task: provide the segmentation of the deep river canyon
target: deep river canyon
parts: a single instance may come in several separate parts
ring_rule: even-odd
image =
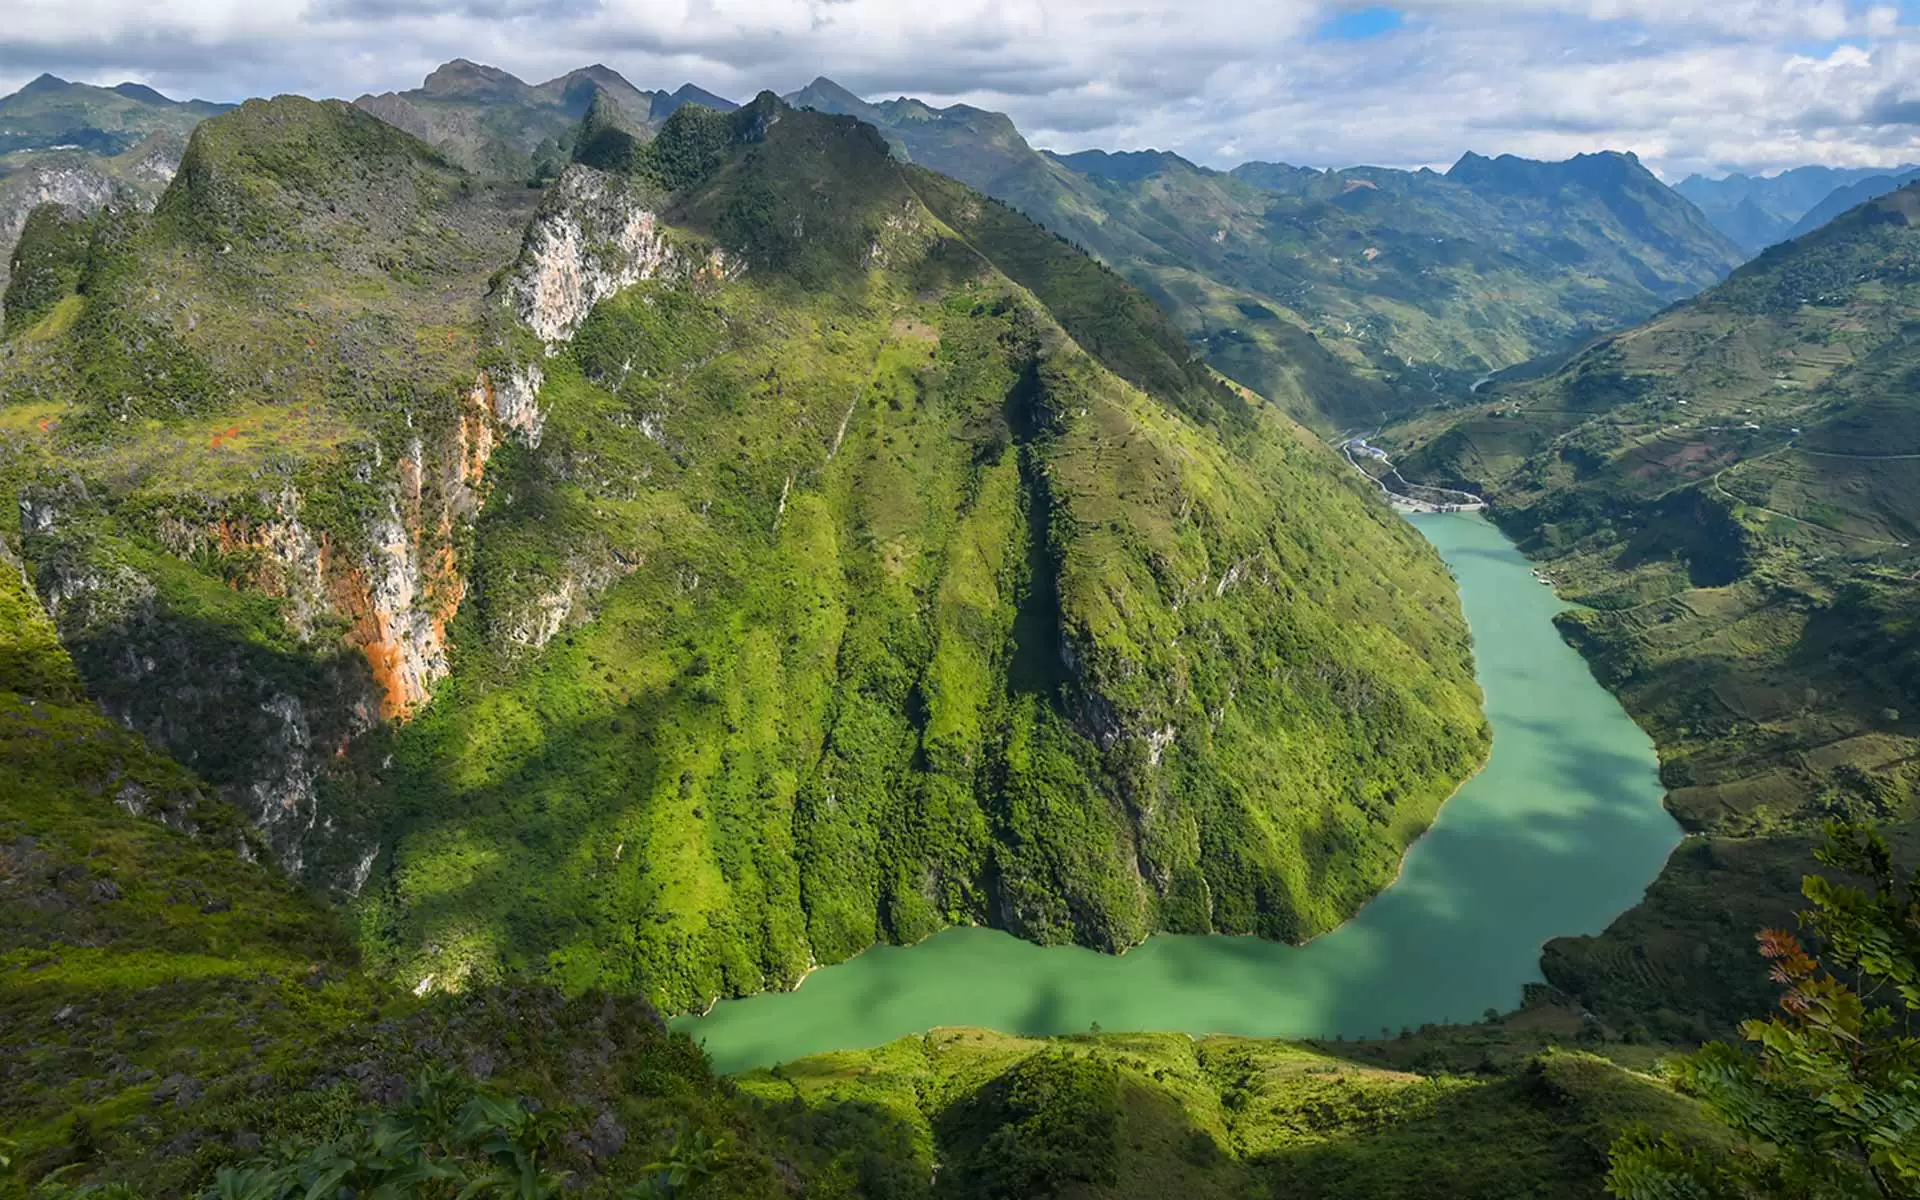
[[[1540,946],[1554,936],[1595,933],[1638,900],[1682,835],[1663,807],[1654,747],[1551,624],[1562,604],[1497,528],[1474,513],[1412,517],[1454,571],[1475,643],[1476,668],[1494,735],[1490,760],[1443,808],[1432,829],[1410,849],[1400,878],[1345,925],[1299,948],[1249,937],[1159,935],[1118,958],[1078,947],[1040,947],[992,929],[952,928],[911,947],[880,947],[810,975],[800,989],[721,1002],[708,1014],[674,1022],[705,1044],[718,1070],[737,1071],[819,1052],[870,1046],[941,1025],[974,1025],[1029,1035],[1146,1029],[1285,1037],[1378,1036],[1383,1028],[1477,1019],[1487,1008],[1510,1010],[1539,973]]]

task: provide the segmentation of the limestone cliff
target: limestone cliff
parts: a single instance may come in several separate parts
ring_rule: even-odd
[[[30,165],[10,173],[0,173],[0,297],[4,296],[10,277],[11,258],[28,214],[40,204],[54,203],[81,214],[91,214],[112,202],[148,210],[178,169],[183,143],[178,137],[157,133],[115,158],[102,158],[75,151],[59,151],[35,156]]]

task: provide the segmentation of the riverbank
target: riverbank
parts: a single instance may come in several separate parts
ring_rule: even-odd
[[[911,948],[881,947],[810,975],[804,990],[720,1002],[709,1015],[675,1022],[706,1044],[718,1068],[733,1071],[827,1050],[868,1046],[937,1026],[980,1026],[1031,1035],[1130,1029],[1275,1037],[1378,1036],[1381,1030],[1468,1019],[1519,1005],[1524,984],[1540,981],[1539,948],[1553,936],[1597,932],[1639,900],[1680,836],[1664,809],[1653,746],[1562,640],[1552,620],[1562,603],[1533,579],[1528,563],[1492,525],[1477,516],[1450,514],[1413,519],[1453,568],[1476,643],[1476,666],[1495,740],[1487,763],[1442,806],[1430,829],[1407,850],[1398,880],[1339,929],[1298,947],[1246,937],[1157,935],[1120,958],[1073,946],[1041,947],[989,929],[948,929]]]

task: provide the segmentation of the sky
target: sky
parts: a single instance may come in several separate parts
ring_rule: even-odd
[[[144,81],[172,95],[227,100],[286,92],[341,97],[414,87],[436,64],[458,56],[501,67],[534,83],[597,61],[647,89],[689,82],[744,100],[765,87],[785,93],[822,74],[871,99],[910,94],[938,103],[962,101],[1007,112],[1036,145],[1059,150],[1163,148],[1221,168],[1252,158],[1318,166],[1446,166],[1466,150],[1552,158],[1601,149],[1632,150],[1663,176],[1771,171],[1811,163],[1862,167],[1920,161],[1920,0],[1405,0],[1387,5],[1331,0],[0,0],[0,93],[45,72],[86,82]]]

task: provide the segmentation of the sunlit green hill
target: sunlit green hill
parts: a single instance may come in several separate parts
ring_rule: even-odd
[[[582,152],[546,191],[484,179],[357,107],[283,96],[202,124],[154,216],[39,213],[27,233],[0,372],[4,484],[22,513],[23,557],[94,697],[247,814],[285,867],[357,901],[377,969],[432,991],[512,976],[640,991],[670,1010],[796,981],[813,965],[965,921],[1118,951],[1157,929],[1240,931],[1296,941],[1339,923],[1377,890],[1485,745],[1463,623],[1439,558],[1311,434],[1211,373],[1146,296],[1005,207],[943,177],[895,162],[871,127],[763,99],[735,114],[686,105],[652,133],[590,98]]]
[[[1610,1142],[1642,1123],[1710,1148],[1725,1139],[1697,1107],[1647,1075],[1583,1053],[1542,1052],[1539,1022],[1428,1031],[1396,1043],[1306,1046],[1254,1039],[1112,1034],[1029,1040],[976,1030],[942,1030],[870,1051],[821,1056],[723,1083],[686,1039],[668,1035],[644,1000],[507,986],[420,997],[369,975],[357,961],[346,921],[256,861],[267,849],[198,779],[95,710],[51,623],[8,559],[0,562],[0,898],[11,917],[0,930],[0,1196],[111,1186],[119,1196],[276,1195],[336,1170],[367,1188],[459,1187],[477,1194],[553,1193],[624,1197],[682,1175],[707,1196],[827,1195],[865,1198],[1201,1195],[1371,1196],[1411,1186],[1431,1196],[1597,1196]],[[1647,1052],[1616,1046],[1622,1062],[1644,1066]]]

